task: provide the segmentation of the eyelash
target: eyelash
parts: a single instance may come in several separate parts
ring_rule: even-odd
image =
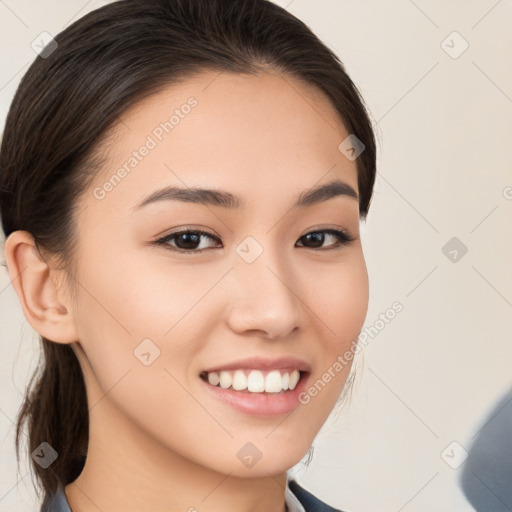
[[[194,255],[213,248],[203,249],[197,249],[187,250],[178,248],[168,244],[168,242],[184,234],[188,234],[203,235],[211,240],[218,241],[218,238],[210,233],[199,229],[195,230],[185,229],[187,230],[178,231],[165,236],[151,243],[151,245],[158,247],[163,246],[178,253]],[[327,229],[322,230],[314,230],[300,237],[300,239],[312,234],[326,233],[335,236],[338,241],[337,243],[327,249],[317,248],[310,248],[316,251],[341,249],[340,248],[349,244],[356,239],[345,230]]]

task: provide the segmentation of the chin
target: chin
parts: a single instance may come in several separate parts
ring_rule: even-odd
[[[288,442],[272,443],[264,448],[259,453],[255,451],[253,459],[245,461],[243,454],[237,457],[235,467],[233,467],[233,460],[226,460],[226,472],[234,476],[242,478],[248,478],[267,477],[270,475],[278,475],[286,472],[301,461],[308,451],[311,445],[309,443],[302,445],[290,437]],[[246,453],[250,453],[249,449]]]

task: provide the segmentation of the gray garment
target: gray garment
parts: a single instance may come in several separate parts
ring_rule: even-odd
[[[285,502],[287,506],[288,512],[342,512],[325,504],[303,489],[293,480],[292,484],[295,494],[290,487],[290,480],[287,478],[285,494]],[[60,486],[55,496],[51,496],[43,502],[40,512],[72,512],[66,498],[63,488]]]

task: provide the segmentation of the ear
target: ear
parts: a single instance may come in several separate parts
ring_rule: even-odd
[[[57,343],[72,343],[78,339],[76,326],[70,308],[66,307],[67,298],[58,290],[55,280],[56,271],[49,266],[39,251],[30,232],[18,230],[10,234],[5,242],[5,255],[11,281],[21,304],[25,317],[32,327],[42,336]]]

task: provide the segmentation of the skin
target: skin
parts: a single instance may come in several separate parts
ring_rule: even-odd
[[[339,177],[358,191],[356,162],[346,158],[337,147],[349,135],[327,98],[317,89],[271,71],[253,76],[205,73],[168,88],[127,110],[111,135],[108,160],[90,190],[80,198],[78,213],[78,270],[73,280],[39,255],[28,232],[16,231],[6,240],[6,256],[10,272],[14,286],[27,319],[38,333],[58,343],[71,343],[83,369],[90,411],[89,454],[82,474],[64,489],[73,512],[90,510],[115,511],[209,511],[283,511],[286,471],[303,457],[334,406],[348,375],[350,363],[313,398],[285,417],[254,417],[236,410],[208,395],[198,374],[206,368],[251,356],[278,357],[291,355],[309,362],[312,368],[309,384],[315,382],[351,345],[362,328],[368,305],[368,276],[359,234],[358,200],[341,195],[302,210],[290,210],[301,192]],[[225,189],[247,202],[243,211],[176,201],[159,201],[132,213],[131,209],[154,191],[170,184]],[[199,104],[101,201],[92,194],[145,142],[148,134],[193,95]],[[180,254],[165,247],[150,247],[149,242],[185,227],[201,228],[218,236],[222,244],[203,238],[202,247],[214,247],[196,255]],[[318,228],[346,229],[356,240],[335,249],[336,239],[327,234],[322,248],[295,245],[300,238]],[[263,247],[263,253],[249,265],[234,250],[249,235]],[[148,337],[162,353],[147,367],[134,356],[133,350]],[[235,455],[249,440],[261,451],[262,458],[249,469]],[[66,284],[78,281],[76,304]]]

